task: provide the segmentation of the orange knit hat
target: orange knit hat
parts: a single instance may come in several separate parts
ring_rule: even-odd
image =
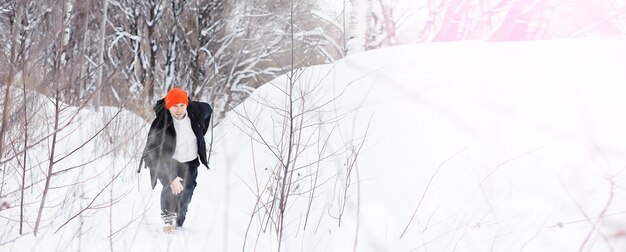
[[[173,106],[177,104],[182,103],[186,105],[188,105],[188,97],[187,92],[179,88],[172,88],[167,94],[164,99],[166,108],[168,109]]]

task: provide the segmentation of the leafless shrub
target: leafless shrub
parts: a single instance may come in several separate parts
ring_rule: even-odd
[[[359,182],[354,179],[356,174],[358,156],[365,141],[365,135],[352,139],[346,140],[341,137],[340,126],[344,119],[351,115],[357,108],[337,108],[336,105],[351,83],[339,83],[343,88],[336,92],[323,84],[333,69],[326,71],[302,70],[293,68],[293,64],[283,68],[285,75],[266,84],[265,91],[272,91],[250,97],[250,103],[244,103],[239,109],[234,110],[241,122],[239,129],[250,137],[251,151],[255,160],[255,153],[269,152],[271,157],[267,167],[253,167],[255,181],[248,185],[256,198],[246,233],[246,240],[252,230],[255,220],[258,225],[257,235],[266,232],[274,232],[278,241],[278,251],[280,251],[285,230],[294,216],[290,216],[290,208],[307,209],[297,229],[306,230],[309,226],[310,213],[316,203],[321,205],[318,191],[334,190],[332,180],[342,181],[339,186],[341,193],[336,194],[336,198],[332,201],[338,202],[340,212],[332,218],[337,218],[339,226],[348,196],[347,190]],[[343,155],[345,155],[343,162],[339,161]],[[242,248],[246,250],[245,241]]]

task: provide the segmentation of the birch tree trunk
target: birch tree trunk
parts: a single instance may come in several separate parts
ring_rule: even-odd
[[[371,9],[371,0],[351,0],[350,18],[349,25],[347,33],[348,34],[347,49],[346,54],[348,55],[359,52],[365,51],[367,44],[367,39],[369,31],[369,24]]]

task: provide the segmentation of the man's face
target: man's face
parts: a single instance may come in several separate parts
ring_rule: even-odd
[[[184,103],[180,103],[172,106],[169,109],[170,112],[175,119],[180,120],[184,118],[186,114],[186,111],[187,105],[183,104]]]

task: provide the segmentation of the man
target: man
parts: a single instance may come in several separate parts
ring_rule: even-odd
[[[152,188],[156,187],[156,181],[159,180],[163,187],[160,201],[162,213],[162,218],[165,223],[163,230],[166,233],[174,233],[177,228],[182,227],[192,195],[196,185],[197,169],[201,163],[208,167],[204,137],[209,126],[212,110],[210,105],[202,102],[190,101],[186,92],[179,88],[172,88],[164,98],[158,101],[154,107],[156,117],[150,127],[142,159],[150,170]]]

